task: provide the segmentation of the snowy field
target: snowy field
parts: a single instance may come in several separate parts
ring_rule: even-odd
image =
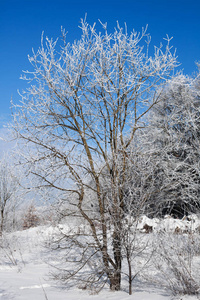
[[[72,287],[68,289],[52,279],[50,275],[52,271],[53,258],[47,246],[56,228],[41,226],[36,228],[32,228],[27,230],[4,234],[1,240],[0,253],[0,299],[5,300],[41,300],[45,299],[52,300],[84,300],[88,299],[101,300],[109,299],[118,300],[124,300],[128,299],[139,300],[167,300],[171,299],[186,300],[200,299],[196,296],[173,296],[170,290],[165,287],[160,286],[152,280],[148,283],[146,280],[136,279],[133,282],[133,293],[130,297],[126,289],[128,284],[124,285],[124,290],[117,292],[111,292],[107,286],[97,295],[92,294],[88,291]],[[144,225],[152,226],[154,232],[158,232],[158,228],[172,232],[179,229],[183,232],[188,228],[193,230],[197,230],[199,225],[199,221],[196,217],[192,217],[192,221],[184,220],[183,221],[167,218],[159,224],[159,220],[152,220],[142,217],[138,225],[139,234],[144,235],[151,239],[157,233],[144,233]],[[151,268],[146,272],[147,276],[152,277],[155,272]],[[197,266],[200,260],[197,256]]]

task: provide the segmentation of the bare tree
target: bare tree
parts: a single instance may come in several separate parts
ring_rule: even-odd
[[[16,137],[23,141],[22,159],[29,168],[29,172],[39,178],[38,187],[49,187],[58,191],[60,199],[66,203],[66,214],[82,220],[88,224],[86,238],[81,244],[79,234],[68,235],[68,239],[73,236],[70,246],[82,248],[81,263],[82,267],[92,261],[101,261],[100,266],[96,266],[95,276],[103,278],[103,273],[108,280],[112,290],[120,290],[121,282],[122,254],[122,239],[124,211],[124,196],[123,189],[126,183],[127,160],[129,159],[127,151],[137,131],[146,126],[145,117],[152,108],[159,100],[160,92],[171,75],[172,71],[177,64],[175,54],[171,54],[170,39],[166,39],[166,47],[154,47],[154,53],[149,56],[150,36],[143,29],[141,34],[134,31],[129,34],[118,25],[113,34],[108,33],[106,24],[102,24],[104,33],[97,33],[95,26],[90,26],[83,20],[81,26],[82,34],[81,39],[71,44],[66,42],[66,32],[62,29],[63,41],[60,46],[60,40],[42,39],[41,48],[29,58],[34,70],[26,73],[24,78],[31,82],[30,87],[21,94],[21,104],[17,105],[14,117]],[[76,276],[81,269],[80,266],[68,276]]]

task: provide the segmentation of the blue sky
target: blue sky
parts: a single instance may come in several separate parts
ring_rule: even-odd
[[[178,59],[185,74],[192,74],[197,71],[195,61],[200,61],[200,1],[168,0],[106,0],[96,1],[64,0],[0,0],[0,129],[7,121],[10,114],[10,100],[12,96],[15,103],[20,100],[16,90],[21,90],[26,87],[26,83],[19,79],[23,70],[31,69],[26,55],[31,54],[33,47],[36,51],[40,45],[40,40],[42,31],[49,37],[55,37],[60,36],[60,29],[62,25],[69,32],[68,36],[69,42],[80,38],[81,31],[77,28],[81,20],[87,12],[87,21],[92,24],[100,19],[103,23],[107,21],[110,32],[116,24],[117,19],[122,27],[125,21],[130,32],[133,28],[138,31],[148,23],[148,31],[152,37],[152,44],[158,45],[166,35],[173,36],[172,44],[177,50]]]

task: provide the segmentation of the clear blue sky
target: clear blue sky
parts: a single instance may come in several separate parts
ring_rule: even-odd
[[[85,1],[77,0],[0,0],[0,128],[7,119],[10,113],[10,103],[11,95],[16,103],[19,99],[16,89],[20,90],[25,87],[25,83],[19,78],[23,70],[29,69],[29,63],[27,57],[31,52],[32,46],[36,51],[40,45],[40,40],[42,31],[49,37],[56,37],[60,35],[60,29],[62,25],[69,32],[68,37],[71,42],[75,39],[79,39],[81,32],[78,28],[80,20],[87,12],[87,20],[91,25],[99,19],[103,22],[107,22],[110,32],[116,24],[117,19],[122,26],[125,21],[130,32],[133,28],[138,31],[148,23],[148,31],[152,37],[152,44],[158,45],[166,35],[173,36],[172,43],[177,50],[178,59],[184,72],[190,75],[197,70],[195,61],[200,61],[200,1],[172,0],[165,1],[159,0],[108,0],[94,1],[86,0]]]

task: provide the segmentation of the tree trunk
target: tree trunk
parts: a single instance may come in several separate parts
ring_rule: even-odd
[[[119,271],[117,271],[110,275],[110,289],[113,291],[119,291],[121,288],[121,270]]]
[[[132,295],[132,271],[130,258],[128,256],[127,260],[128,262],[129,276],[129,295]]]
[[[121,288],[121,269],[122,263],[121,244],[121,234],[118,229],[113,233],[113,250],[115,263],[116,267],[115,271],[111,274],[110,279],[110,289],[114,291],[119,291]]]
[[[2,236],[3,230],[4,216],[4,211],[5,210],[1,209],[1,214],[0,227],[0,236]]]

